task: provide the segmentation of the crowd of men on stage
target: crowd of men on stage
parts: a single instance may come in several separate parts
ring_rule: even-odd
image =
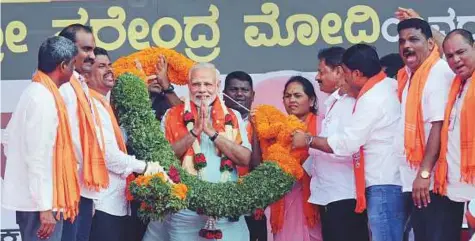
[[[226,241],[268,240],[327,241],[406,241],[411,228],[417,241],[459,241],[466,207],[475,197],[475,130],[470,123],[475,117],[475,35],[466,29],[456,29],[443,36],[411,9],[398,8],[396,14],[399,20],[399,55],[391,54],[380,59],[374,47],[366,44],[356,44],[348,48],[332,47],[321,49],[316,56],[318,63],[315,80],[294,76],[289,79],[281,93],[255,93],[251,76],[242,70],[229,73],[224,81],[224,102],[219,99],[221,86],[219,71],[210,63],[197,63],[189,72],[189,97],[181,98],[176,94],[167,73],[168,62],[164,57],[157,58],[157,74],[149,77],[149,89],[152,107],[173,150],[181,161],[197,142],[208,163],[201,179],[211,182],[220,182],[221,153],[229,158],[238,169],[231,174],[231,182],[251,171],[262,162],[261,151],[255,128],[255,112],[252,108],[255,94],[281,95],[287,114],[297,116],[309,129],[292,133],[292,147],[308,149],[308,158],[302,163],[306,177],[296,183],[290,192],[283,197],[283,219],[277,219],[276,209],[269,208],[271,214],[260,218],[251,213],[236,219],[218,219],[217,225]],[[206,223],[206,217],[190,210],[183,210],[162,220],[145,224],[137,218],[138,204],[126,200],[127,178],[131,175],[150,175],[164,170],[158,162],[147,162],[127,153],[127,136],[121,128],[107,95],[116,83],[108,51],[96,45],[91,27],[73,23],[42,43],[38,53],[38,64],[31,81],[22,94],[2,139],[7,160],[2,190],[2,207],[15,211],[23,241],[41,240],[66,241],[109,241],[200,240],[199,231]],[[224,134],[217,119],[229,112],[242,141],[238,142]],[[168,135],[169,131],[187,127],[181,120],[185,108],[195,109],[193,128],[175,135]],[[323,106],[319,106],[313,82],[317,80],[320,91],[329,94]],[[317,111],[325,118],[318,124]],[[470,225],[473,218],[469,211],[466,215]]]

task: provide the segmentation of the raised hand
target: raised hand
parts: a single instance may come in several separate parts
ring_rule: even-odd
[[[410,8],[408,9],[399,7],[397,11],[395,13],[395,17],[399,20],[401,21],[412,18],[418,18],[422,19],[422,17],[414,10]]]
[[[170,84],[169,80],[167,75],[168,65],[166,58],[162,55],[160,55],[158,59],[156,67],[157,71],[157,75],[158,85],[159,83],[163,90],[169,88]]]
[[[206,135],[210,136],[210,137],[214,135],[216,132],[213,127],[211,119],[209,113],[208,109],[208,105],[207,100],[202,100],[201,104],[201,108],[203,111],[203,123],[202,121],[203,127],[203,131],[204,131]]]
[[[200,136],[204,129],[205,117],[207,110],[205,106],[204,105],[204,101],[201,101],[201,105],[198,111],[198,115],[196,119],[194,124],[194,128],[192,130],[195,135]]]

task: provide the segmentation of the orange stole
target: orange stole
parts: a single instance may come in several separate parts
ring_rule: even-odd
[[[172,145],[181,139],[189,133],[185,125],[183,116],[184,112],[185,104],[181,104],[171,108],[168,112],[166,116],[165,137]],[[225,117],[224,113],[221,108],[220,100],[215,100],[211,109],[211,116],[214,129],[219,133],[225,132]],[[238,121],[233,111],[229,108],[227,108],[229,113],[231,116],[234,129],[239,129]],[[198,112],[197,108],[195,104],[191,103],[191,112],[194,118],[195,123],[198,117]],[[191,146],[186,152],[183,156],[191,155],[195,154]],[[236,143],[241,144],[242,140],[238,130],[237,136],[235,140]]]
[[[33,82],[37,82],[45,86],[51,93],[53,95],[58,116],[58,122],[56,138],[54,146],[53,157],[53,209],[62,210],[65,219],[74,220],[78,212],[78,206],[80,198],[80,189],[77,176],[77,162],[73,147],[67,109],[63,99],[55,83],[51,80],[49,76],[45,74],[41,71],[37,70],[33,77]],[[58,218],[60,214],[58,211]]]
[[[465,84],[469,84],[467,92],[462,102],[461,108],[460,123],[461,168],[461,180],[467,183],[474,183],[475,177],[475,129],[471,123],[475,118],[475,71],[471,77],[471,82]],[[447,181],[448,165],[446,155],[447,155],[449,126],[450,124],[450,117],[452,110],[462,86],[462,81],[457,75],[453,82],[449,93],[448,102],[445,110],[443,127],[441,133],[441,150],[436,167],[434,188],[435,192],[440,194],[445,195],[447,190]]]
[[[92,97],[99,101],[106,109],[107,110],[112,122],[114,133],[119,148],[122,152],[127,153],[127,150],[125,142],[123,138],[121,129],[114,112],[112,108],[108,102],[103,95],[99,93],[94,90],[90,89],[90,93]]]
[[[413,75],[410,86],[408,90],[406,105],[406,110],[404,130],[404,145],[407,159],[411,167],[419,167],[423,159],[425,150],[425,138],[424,123],[422,109],[422,101],[423,91],[429,74],[431,69],[440,59],[437,46],[436,45],[430,55],[423,63]],[[397,77],[398,83],[398,95],[401,102],[403,91],[408,81],[408,74],[405,68],[403,68],[398,71]]]
[[[308,202],[310,195],[310,184],[311,178],[305,171],[301,180],[300,181],[302,188],[303,213],[305,216],[306,222],[308,227],[315,227],[318,217],[318,210],[315,205]],[[277,233],[282,229],[284,221],[285,207],[285,196],[271,205],[271,221],[272,233]],[[308,131],[314,136],[318,135],[317,134],[317,115],[310,113],[306,118],[305,122],[308,127]],[[292,154],[295,156],[299,156],[302,165],[309,156],[308,149],[304,151],[298,151]]]
[[[77,110],[79,126],[79,131],[81,143],[81,147],[83,156],[83,175],[84,185],[89,188],[93,189],[97,191],[101,188],[107,188],[109,184],[109,180],[108,171],[105,164],[105,157],[104,150],[101,150],[99,143],[95,127],[94,119],[92,115],[93,111],[96,113],[96,123],[100,129],[101,139],[103,145],[103,149],[105,149],[105,143],[102,128],[102,124],[99,117],[96,105],[91,101],[90,104],[78,80],[73,76],[70,81],[71,85],[76,93],[77,99]]]
[[[355,179],[356,191],[356,198],[357,202],[356,203],[355,212],[362,213],[366,208],[366,203],[365,190],[366,186],[365,181],[365,166],[364,149],[361,145],[359,153],[353,154],[353,159]],[[382,71],[376,75],[372,77],[368,80],[360,91],[354,105],[353,114],[356,110],[357,101],[369,90],[377,84],[384,80],[386,78],[386,74]]]
[[[109,102],[107,102],[104,96],[97,92],[91,89],[90,88],[90,93],[92,97],[99,101],[106,109],[111,119],[111,121],[118,146],[121,151],[127,154],[127,150],[125,141],[123,138],[119,123],[118,122],[114,112]],[[126,188],[125,192],[126,198],[129,201],[133,200],[133,196],[130,192],[129,188],[130,182],[131,182],[135,179],[135,175],[132,173],[127,176],[126,181]]]

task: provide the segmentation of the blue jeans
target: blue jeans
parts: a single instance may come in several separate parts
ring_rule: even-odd
[[[405,208],[405,200],[400,186],[394,185],[377,185],[366,188],[367,207],[368,219],[372,237],[372,241],[399,241],[403,240],[406,213]]]
[[[79,205],[79,211],[78,215],[73,223],[68,220],[64,221],[62,237],[62,241],[89,241],[89,237],[91,229],[92,218],[93,206],[93,200],[87,198],[81,197]]]
[[[41,225],[39,212],[30,212],[16,211],[16,221],[19,226],[20,231],[21,235],[21,240],[26,241],[42,241],[38,238],[37,233]],[[62,230],[63,228],[63,222],[62,218],[58,220],[54,228],[54,230],[47,240],[50,241],[61,241]],[[3,239],[3,233],[2,235],[2,241]],[[57,214],[53,213],[55,215]]]

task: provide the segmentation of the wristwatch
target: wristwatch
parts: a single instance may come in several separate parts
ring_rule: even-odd
[[[420,177],[424,179],[428,179],[430,176],[430,172],[425,170],[422,170],[420,173]]]
[[[163,90],[163,93],[168,94],[169,93],[173,93],[174,91],[174,87],[171,83],[168,88]]]
[[[210,139],[213,143],[217,138],[219,134],[218,132],[214,132],[216,133],[212,136],[211,135]]]

